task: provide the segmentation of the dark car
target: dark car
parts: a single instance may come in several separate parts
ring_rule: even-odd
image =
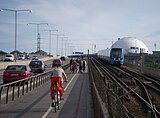
[[[3,80],[4,84],[15,81],[20,80],[26,78],[26,79],[34,74],[32,73],[30,67],[26,65],[11,65],[7,66],[7,67],[3,73]]]
[[[33,73],[42,73],[46,70],[45,69],[46,66],[42,60],[32,60],[31,62],[30,60],[29,66],[31,69]]]
[[[62,65],[62,60],[60,59],[54,59],[52,63],[52,67],[59,65]]]

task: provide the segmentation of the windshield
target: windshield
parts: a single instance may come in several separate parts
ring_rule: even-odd
[[[42,62],[40,61],[31,61],[29,65],[31,66],[36,65],[42,65]]]
[[[121,57],[122,53],[122,49],[113,49],[112,52],[113,57],[118,57],[116,58]]]
[[[22,65],[11,65],[13,66],[9,66],[5,69],[8,70],[16,70],[14,71],[26,70],[26,66]]]
[[[6,57],[12,57],[12,55],[6,55]]]

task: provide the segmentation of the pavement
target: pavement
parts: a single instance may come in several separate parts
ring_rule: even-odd
[[[92,100],[91,93],[91,89],[88,72],[87,69],[83,74],[77,73],[70,73],[69,69],[65,72],[68,76],[69,81],[68,82],[64,82],[65,89],[64,96],[65,99],[61,101],[60,108],[60,110],[59,110],[55,113],[54,109],[51,106],[51,102],[49,90],[50,88],[50,81],[49,81],[40,87],[15,100],[16,101],[12,101],[7,104],[3,105],[0,106],[0,117],[3,118],[29,118],[27,117],[34,118],[94,118],[94,113]]]

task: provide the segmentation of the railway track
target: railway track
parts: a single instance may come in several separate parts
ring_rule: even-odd
[[[148,79],[144,79],[144,77],[134,73],[134,74],[129,71],[125,68],[123,69],[111,66],[107,64],[106,63],[106,62],[93,59],[92,58],[92,63],[94,63],[95,67],[99,69],[108,80],[111,83],[116,83],[118,87],[123,88],[124,93],[124,97],[128,100],[124,100],[123,103],[123,104],[132,115],[132,116],[136,118],[140,117],[142,118],[147,116],[147,111],[149,115],[151,113],[154,118],[156,118],[160,117],[159,110],[159,103],[158,99],[160,98],[158,94],[159,91],[157,82],[154,83],[152,82]],[[151,86],[150,82],[156,87]],[[142,78],[142,80],[140,79],[138,78]]]

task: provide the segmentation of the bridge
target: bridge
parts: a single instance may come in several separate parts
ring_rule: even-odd
[[[64,98],[65,98],[60,104],[60,109],[56,114],[51,106],[50,89],[50,83],[49,76],[44,74],[40,74],[32,80],[34,84],[28,84],[23,86],[19,86],[17,85],[13,87],[13,83],[12,85],[1,85],[1,98],[0,113],[0,117],[6,118],[10,117],[17,118],[24,117],[22,118],[28,117],[28,116],[33,118],[34,117],[39,118],[37,117],[47,118],[51,117],[70,118],[76,117],[79,118],[86,117],[86,118],[90,117],[90,118],[94,117],[94,113],[91,94],[91,88],[88,73],[88,68],[83,74],[77,73],[71,73],[68,67],[65,70],[68,77],[69,81],[64,83],[65,89]],[[51,68],[51,63],[53,59],[47,58],[48,59],[44,59],[46,64],[47,64],[47,70],[48,72]],[[64,65],[68,65],[69,61],[69,60],[64,62]],[[13,88],[15,89],[13,92]],[[2,80],[2,75],[1,78]]]
[[[134,102],[137,104],[142,103],[139,99],[132,102],[129,106],[128,102],[133,100],[124,86],[119,79],[128,77],[126,84],[130,84],[127,86],[132,88],[137,85],[135,79],[128,74],[129,69],[126,68],[130,67],[135,68],[137,72],[139,72],[138,65],[129,63],[123,66],[127,65],[123,71],[117,68],[112,66],[106,67],[107,63],[103,60],[99,60],[95,55],[86,55],[85,59],[87,60],[87,68],[82,74],[78,71],[74,73],[70,71],[69,64],[70,58],[63,62],[62,68],[63,67],[68,77],[69,81],[64,83],[64,100],[60,100],[60,108],[56,113],[54,109],[51,105],[50,90],[50,75],[52,71],[52,65],[53,57],[42,58],[46,65],[47,65],[46,70],[44,73],[37,74],[31,77],[26,80],[22,80],[6,84],[1,83],[0,88],[0,117],[5,118],[11,117],[12,118],[27,118],[28,116],[32,118],[36,117],[47,118],[52,118],[50,117],[59,118],[92,118],[96,117],[101,118],[108,118],[112,116],[116,117],[121,116],[129,117],[134,116],[138,116],[133,113],[137,112],[132,110],[136,108],[140,110],[138,106],[134,106]],[[141,116],[149,115],[154,116],[155,112],[158,117],[159,115],[158,109],[153,108],[147,103],[148,110],[143,111],[144,109],[138,115]],[[0,67],[6,67],[9,63],[16,64],[28,64],[28,60],[21,60],[16,62],[10,62],[2,63]],[[129,57],[126,56],[126,60],[129,59],[133,60],[133,56],[135,61],[137,60],[137,56],[128,55]],[[2,77],[4,69],[1,68],[0,80]],[[116,71],[113,75],[110,73],[110,69]],[[142,107],[146,108],[146,104],[142,104],[141,108]],[[151,79],[144,83],[150,83]],[[119,96],[124,96],[123,99]],[[160,98],[157,96],[153,98]],[[125,110],[124,104],[127,108]],[[76,59],[77,57],[71,57]],[[130,110],[131,112],[127,111]]]

